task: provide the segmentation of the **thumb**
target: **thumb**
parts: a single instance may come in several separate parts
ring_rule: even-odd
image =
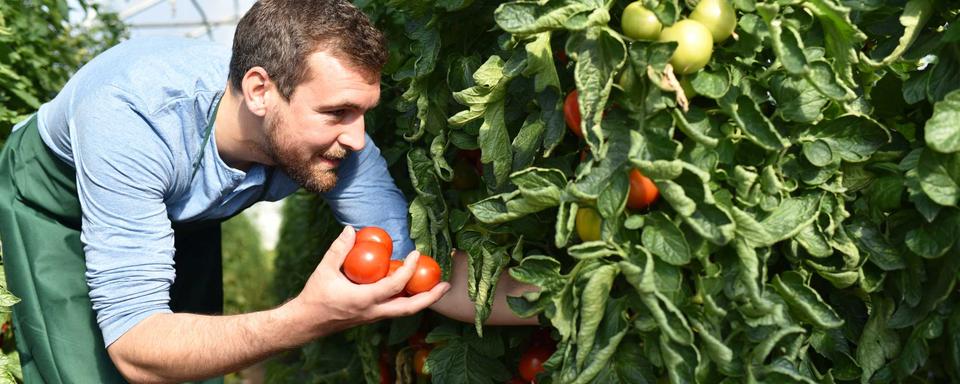
[[[328,249],[321,261],[321,265],[327,265],[339,270],[346,256],[354,245],[356,233],[352,226],[347,225],[341,233]]]

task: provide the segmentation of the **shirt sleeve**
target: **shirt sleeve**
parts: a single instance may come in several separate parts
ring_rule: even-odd
[[[414,244],[410,238],[407,215],[408,209],[407,201],[391,177],[385,160],[382,156],[379,149],[368,135],[365,136],[366,144],[362,150],[350,154],[340,165],[338,171],[338,181],[335,187],[323,195],[340,223],[358,228],[369,226],[378,226],[387,231],[393,240],[393,259],[401,259],[414,250]]]
[[[104,94],[85,97],[86,101],[78,102],[72,113],[71,129],[78,195],[82,211],[82,228],[81,235],[86,261],[86,276],[91,302],[106,345],[110,345],[133,326],[154,313],[169,313],[169,290],[175,277],[174,262],[174,238],[165,203],[165,196],[174,179],[174,154],[157,133],[154,121],[136,110],[137,100],[114,89]]]

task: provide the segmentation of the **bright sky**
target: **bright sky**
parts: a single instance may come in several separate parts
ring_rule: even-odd
[[[227,45],[231,44],[236,19],[243,15],[255,0],[93,0],[122,15],[124,22],[131,26],[131,37],[163,35],[185,36],[209,39]],[[207,30],[202,24],[203,16],[213,25],[209,34]],[[72,5],[77,0],[71,0]]]

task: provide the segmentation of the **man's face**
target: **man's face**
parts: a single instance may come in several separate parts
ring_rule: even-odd
[[[379,76],[371,76],[354,68],[345,60],[340,59],[324,51],[319,51],[308,57],[309,70],[307,80],[297,86],[287,102],[281,100],[265,115],[266,135],[266,147],[262,150],[286,173],[296,182],[308,190],[317,193],[329,191],[337,182],[336,169],[342,159],[350,152],[362,149],[364,145],[364,113],[375,106],[379,100],[380,90]]]

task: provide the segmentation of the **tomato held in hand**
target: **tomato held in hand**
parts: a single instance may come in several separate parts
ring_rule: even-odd
[[[415,272],[405,286],[405,290],[408,294],[413,295],[428,291],[440,282],[441,270],[439,265],[432,257],[425,255],[421,255],[418,259]]]
[[[662,28],[662,24],[654,13],[643,6],[642,1],[635,1],[627,6],[623,11],[621,23],[623,33],[632,39],[637,40],[656,40],[660,35]]]
[[[427,348],[418,348],[414,355],[414,366],[416,374],[421,377],[429,377],[432,376],[428,373],[424,372],[424,366],[431,350]]]
[[[583,138],[583,135],[581,125],[581,116],[578,101],[578,94],[575,89],[566,96],[564,103],[564,118],[569,129],[573,134],[579,138]]]
[[[636,169],[632,169],[629,175],[629,191],[627,203],[627,207],[633,209],[643,209],[655,202],[659,195],[658,187],[648,178],[641,173]]]
[[[389,266],[387,276],[391,275],[398,269],[403,265],[403,261],[399,260],[390,260],[389,262]]]
[[[664,42],[677,42],[678,46],[671,57],[670,62],[676,73],[685,74],[693,73],[701,69],[709,63],[713,50],[713,38],[709,29],[695,20],[686,19],[678,22],[662,31],[659,41]]]
[[[361,228],[357,233],[355,243],[371,242],[383,245],[388,250],[388,254],[392,254],[393,246],[392,239],[386,231],[381,228],[373,226]]]
[[[546,362],[553,353],[553,350],[542,347],[532,347],[521,355],[518,370],[522,378],[525,380],[533,382],[537,374],[538,374],[544,370],[543,364]]]
[[[577,212],[575,224],[577,232],[583,242],[600,240],[601,234],[601,227],[602,219],[598,212],[595,209],[587,207],[580,207]]]
[[[390,253],[387,248],[380,244],[369,242],[360,242],[355,244],[346,257],[343,264],[343,270],[345,275],[352,281],[359,284],[367,284],[376,282],[386,276],[389,270],[390,260]]]

